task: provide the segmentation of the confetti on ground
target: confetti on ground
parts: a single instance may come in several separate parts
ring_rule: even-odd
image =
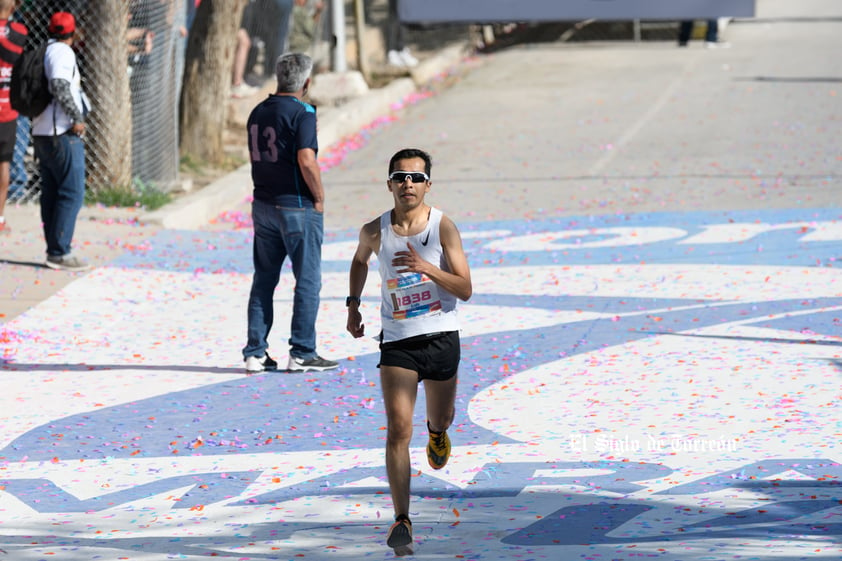
[[[451,461],[443,471],[430,471],[425,460],[424,399],[419,395],[412,448],[415,555],[464,559],[616,559],[743,556],[756,558],[838,556],[841,464],[836,460],[842,271],[827,264],[842,238],[833,211],[803,219],[796,213],[736,213],[726,220],[705,213],[627,218],[619,228],[609,216],[578,231],[578,220],[481,222],[465,227],[464,238],[473,269],[474,297],[461,308],[463,354]],[[346,336],[344,300],[353,234],[334,232],[326,239],[319,330],[320,352],[341,361],[340,370],[325,373],[245,375],[239,354],[245,330],[244,303],[250,286],[249,234],[234,227],[226,232],[163,231],[141,247],[73,281],[54,296],[1,327],[2,374],[10,390],[0,396],[0,506],[4,535],[0,547],[18,558],[94,558],[105,555],[137,561],[160,557],[319,558],[332,552],[358,558],[381,557],[392,510],[383,465],[384,415],[377,374],[377,342]],[[273,344],[281,362],[294,281],[287,272],[278,286]],[[751,223],[766,224],[776,243],[760,256],[747,250],[761,234]],[[364,296],[364,313],[376,322],[377,280],[372,276]],[[694,262],[683,259],[688,246],[698,249]]]

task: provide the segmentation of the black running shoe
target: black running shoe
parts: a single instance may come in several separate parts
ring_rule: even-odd
[[[338,368],[338,362],[325,359],[319,356],[309,359],[304,359],[291,356],[290,355],[287,370],[291,372],[322,371],[331,370]]]
[[[387,545],[395,550],[395,556],[411,555],[413,552],[411,547],[412,539],[412,523],[406,515],[400,515],[396,518],[396,522],[390,527],[387,538]]]

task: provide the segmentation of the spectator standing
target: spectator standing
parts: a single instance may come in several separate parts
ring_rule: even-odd
[[[403,24],[399,21],[398,8],[399,0],[389,0],[388,7],[388,17],[386,43],[387,47],[387,61],[390,65],[405,68],[417,66],[418,61],[410,52],[408,48],[405,44],[405,30]]]
[[[4,214],[9,188],[11,163],[14,157],[17,132],[17,121],[18,113],[12,109],[10,102],[9,91],[12,67],[22,52],[27,40],[27,29],[23,24],[10,20],[16,8],[16,0],[0,0],[0,235],[9,233],[10,229],[6,223]]]
[[[259,90],[245,82],[245,72],[248,61],[252,43],[249,30],[254,28],[258,17],[257,10],[257,3],[253,0],[249,0],[243,11],[240,26],[237,33],[237,40],[232,71],[231,96],[238,99],[253,95]]]
[[[51,18],[48,27],[49,39],[45,57],[45,71],[53,98],[45,110],[33,119],[32,130],[35,153],[38,160],[42,186],[40,199],[42,220],[47,250],[46,267],[70,271],[81,271],[89,268],[88,263],[71,253],[71,245],[78,213],[84,201],[85,181],[85,151],[83,138],[86,130],[85,118],[90,105],[81,87],[81,78],[75,54],[72,47],[76,25],[74,16],[67,12],[56,12]]]
[[[10,181],[7,199],[14,199],[27,188],[29,178],[26,167],[25,156],[30,143],[30,132],[31,124],[29,119],[19,114],[16,120],[17,124],[15,148],[10,168]],[[21,0],[15,0],[16,9],[13,14],[12,20],[21,23],[26,27],[21,8]]]
[[[317,160],[318,146],[315,108],[303,101],[309,87],[313,63],[309,56],[297,52],[280,56],[276,65],[277,91],[255,107],[248,118],[247,129],[254,194],[252,213],[254,228],[253,252],[254,274],[248,304],[247,343],[243,350],[246,372],[257,372],[277,369],[277,363],[268,354],[268,336],[273,324],[273,298],[285,258],[290,257],[295,283],[289,346],[288,372],[321,371],[337,368],[339,363],[320,357],[316,351],[316,321],[320,300],[321,278],[321,249],[324,231],[324,208],[325,194]]]
[[[320,17],[324,7],[322,0],[318,0],[313,3],[307,0],[295,0],[292,15],[292,24],[290,32],[289,47],[290,52],[301,52],[313,55],[313,47],[318,30],[318,25]]]
[[[163,109],[171,105],[178,87],[172,74],[174,45],[174,20],[171,0],[131,0],[129,7],[129,48],[131,108],[132,118],[132,176],[145,184],[154,184],[162,186],[176,178],[178,157],[167,157],[174,152],[163,153],[159,147],[166,124],[174,122],[175,112],[171,114]],[[177,141],[167,137],[166,143],[175,147]]]
[[[399,556],[412,554],[412,527],[409,515],[411,470],[409,447],[413,430],[413,417],[419,382],[424,384],[428,436],[427,455],[429,466],[438,471],[448,463],[451,447],[447,431],[454,418],[458,368],[461,354],[456,299],[467,301],[472,294],[472,281],[460,234],[455,224],[439,210],[426,204],[425,197],[430,189],[431,158],[426,152],[416,149],[402,149],[391,157],[386,185],[393,198],[393,207],[362,227],[349,274],[347,330],[355,339],[364,336],[365,332],[359,307],[372,253],[377,255],[381,280],[380,378],[387,418],[386,468],[396,520],[388,531],[387,544]]]
[[[264,39],[265,46],[264,61],[264,76],[268,77],[273,75],[275,71],[275,64],[279,56],[287,52],[287,47],[291,16],[295,0],[265,0],[266,4],[265,16],[269,27],[265,30]]]

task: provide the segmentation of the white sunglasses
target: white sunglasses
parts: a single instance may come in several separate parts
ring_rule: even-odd
[[[396,183],[402,183],[406,181],[411,181],[414,183],[420,183],[429,181],[429,177],[426,173],[420,172],[394,171],[389,176],[389,180]]]

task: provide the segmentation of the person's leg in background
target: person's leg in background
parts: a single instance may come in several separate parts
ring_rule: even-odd
[[[386,34],[387,60],[388,64],[398,67],[412,67],[417,65],[418,61],[409,51],[405,44],[405,33],[404,28],[399,19],[398,12],[398,0],[389,0],[388,9],[388,20]]]
[[[320,301],[320,293],[322,280],[321,269],[321,251],[324,234],[324,215],[313,209],[294,209],[283,212],[284,229],[291,242],[288,248],[296,283],[295,283],[289,343],[291,357],[307,360],[318,358],[316,347],[317,343],[316,325]]]
[[[10,229],[6,222],[4,213],[5,211],[5,205],[8,194],[10,163],[9,161],[0,161],[0,235],[6,234],[10,233]]]
[[[250,96],[257,92],[257,88],[253,87],[246,83],[244,79],[246,66],[249,56],[249,52],[251,48],[251,40],[246,29],[242,27],[237,31],[237,41],[235,53],[234,63],[232,71],[231,96],[238,99]]]
[[[250,96],[256,93],[259,89],[247,83],[245,78],[246,69],[254,66],[254,59],[251,55],[253,43],[251,36],[255,26],[256,11],[257,5],[253,2],[249,2],[244,8],[238,32],[232,72],[231,96],[235,98],[241,98]]]
[[[56,136],[34,136],[35,153],[39,161],[42,188],[41,193],[41,213],[47,250],[47,262],[49,267],[68,270],[85,270],[89,265],[84,261],[71,255],[72,243],[77,217],[84,201],[85,181],[85,151],[82,139],[72,134],[65,134]]]
[[[267,354],[268,345],[268,337],[274,323],[274,293],[280,278],[282,266],[287,256],[287,252],[282,233],[281,211],[274,205],[255,199],[252,204],[252,215],[254,228],[253,255],[254,273],[247,308],[247,343],[243,350],[243,355],[246,362],[247,370],[256,371],[265,369],[267,358],[271,365],[268,369],[274,370],[277,365]],[[254,357],[258,362],[249,361],[249,357]]]
[[[267,35],[265,45],[264,74],[264,78],[271,78],[275,76],[275,65],[278,57],[286,52],[287,40],[294,0],[273,0],[271,8],[269,12],[268,19],[272,22],[272,26]]]
[[[679,28],[678,39],[678,45],[681,47],[687,46],[688,43],[691,36],[694,24],[694,20],[686,20],[680,22]]]
[[[711,19],[707,21],[707,26],[706,31],[705,42],[709,44],[711,43],[716,44],[718,41],[718,19]]]
[[[0,235],[9,233],[10,229],[6,223],[4,215],[10,180],[10,163],[13,158],[15,142],[16,128],[16,123],[12,121],[0,123]]]
[[[721,40],[719,33],[720,33],[720,23],[719,19],[711,19],[707,21],[707,27],[705,39],[705,48],[728,48],[731,46],[728,42]],[[722,21],[727,22],[727,19]]]
[[[30,136],[31,124],[30,120],[26,117],[19,115],[17,119],[16,137],[13,157],[10,169],[9,200],[14,200],[21,197],[28,184],[29,178],[26,167],[25,158],[31,140]]]

